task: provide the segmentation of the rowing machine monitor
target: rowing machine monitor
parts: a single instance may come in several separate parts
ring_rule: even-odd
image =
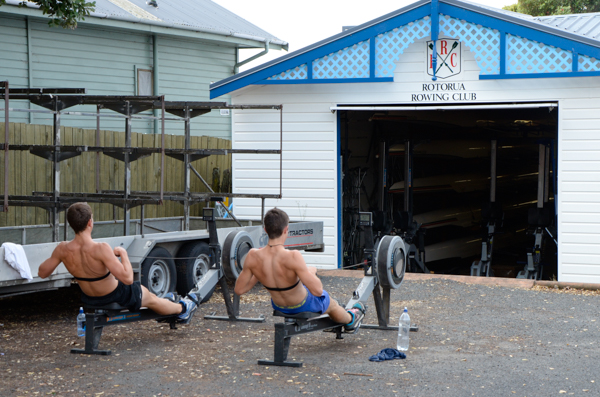
[[[373,222],[372,221],[372,213],[370,212],[359,212],[359,225],[362,226],[368,226],[366,227],[372,226]]]
[[[214,208],[206,207],[207,208],[203,208],[203,212],[202,217],[203,221],[211,222],[215,220],[214,212]]]

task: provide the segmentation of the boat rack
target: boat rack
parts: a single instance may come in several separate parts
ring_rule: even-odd
[[[124,209],[124,235],[130,235],[130,209],[142,205],[142,223],[144,214],[143,206],[147,204],[162,204],[164,200],[175,201],[183,204],[184,211],[183,222],[184,230],[189,230],[190,220],[190,206],[197,203],[210,201],[210,197],[228,197],[261,198],[263,215],[265,199],[281,199],[282,192],[282,105],[231,105],[224,102],[198,102],[166,101],[164,96],[137,96],[87,95],[85,88],[23,88],[9,89],[9,81],[0,81],[0,100],[4,100],[4,115],[5,137],[0,149],[4,151],[4,186],[2,212],[7,212],[10,206],[32,206],[47,209],[52,227],[52,241],[59,241],[59,213],[75,202],[108,203]],[[191,119],[215,109],[251,110],[256,109],[278,110],[280,118],[280,146],[278,150],[234,149],[202,149],[190,147]],[[278,154],[280,162],[279,194],[247,194],[214,192],[210,186],[194,168],[191,162],[213,155],[224,155],[229,154]],[[28,151],[53,163],[53,192],[33,192],[30,196],[8,195],[9,167],[9,150]],[[9,145],[9,115],[10,111],[19,112],[44,113],[53,115],[53,145]],[[86,152],[96,152],[96,193],[66,193],[60,191],[60,163]],[[96,118],[96,146],[74,145],[61,145],[61,119],[63,115],[87,116]],[[160,187],[158,191],[131,191],[131,163],[152,154],[161,154]],[[156,120],[161,123],[161,148],[131,147],[132,123],[134,119]],[[101,153],[124,163],[124,185],[122,190],[100,190],[100,157]],[[125,147],[100,147],[100,119],[104,117],[121,118],[125,119]],[[164,192],[164,175],[165,155],[184,162],[184,192]],[[184,148],[165,148],[165,120],[184,121]],[[190,173],[195,174],[209,191],[205,193],[190,192]],[[10,108],[10,100],[26,100],[45,109],[28,109]],[[81,112],[65,110],[77,105],[96,105],[96,112]],[[160,115],[140,115],[139,113],[148,110],[157,110]],[[232,218],[241,226],[233,214],[224,206]],[[102,108],[116,113],[101,113]],[[173,116],[167,118],[166,112]]]

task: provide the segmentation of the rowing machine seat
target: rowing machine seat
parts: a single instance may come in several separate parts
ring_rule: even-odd
[[[308,319],[320,316],[322,315],[321,313],[313,312],[301,312],[293,314],[289,314],[276,310],[274,310],[273,315],[274,316],[297,319]]]
[[[104,305],[98,305],[84,304],[84,308],[90,310],[99,310],[116,311],[129,310],[128,308],[124,307],[119,304],[115,302]]]

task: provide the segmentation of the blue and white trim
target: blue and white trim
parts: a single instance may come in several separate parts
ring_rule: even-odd
[[[278,59],[211,85],[211,99],[252,84],[306,84],[384,82],[392,82],[396,63],[410,44],[422,39],[437,40],[439,36],[457,39],[471,51],[480,69],[480,79],[506,79],[540,77],[566,77],[600,75],[600,41],[555,28],[531,19],[519,18],[505,12],[455,0],[421,0],[414,4]]]

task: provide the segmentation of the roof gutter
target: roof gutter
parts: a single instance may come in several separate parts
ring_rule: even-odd
[[[175,24],[162,21],[156,21],[130,16],[117,17],[106,14],[91,11],[90,16],[96,19],[102,19],[122,21],[131,23],[156,26],[190,31],[206,33],[237,38],[240,39],[262,42],[269,40],[273,44],[280,46],[287,51],[289,43],[281,40],[274,40],[263,37],[261,37],[219,29],[203,29],[195,26]],[[19,7],[23,0],[6,0],[5,4]],[[26,8],[35,9],[39,10],[39,7],[36,3],[24,2]],[[47,18],[46,16],[40,15],[40,17]]]
[[[269,47],[270,41],[266,40],[264,44],[264,51],[261,52],[241,62],[236,63],[234,66],[233,71],[236,75],[239,71],[239,67],[244,65],[256,59],[265,55],[269,52]],[[239,52],[239,47],[238,50]]]

